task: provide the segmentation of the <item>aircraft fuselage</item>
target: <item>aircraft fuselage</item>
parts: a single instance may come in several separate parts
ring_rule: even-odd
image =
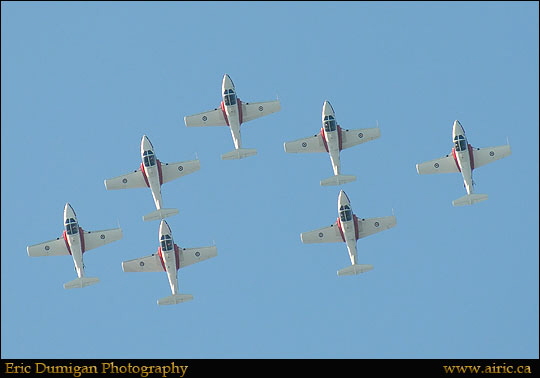
[[[172,293],[174,295],[178,294],[178,282],[177,273],[178,269],[177,252],[178,247],[174,243],[171,230],[166,221],[162,220],[160,226],[159,234],[160,242],[160,247],[158,252],[163,266],[166,272]]]
[[[349,199],[343,190],[339,193],[338,202],[338,212],[339,216],[337,222],[343,239],[347,246],[347,247],[351,262],[353,265],[357,263],[357,236],[358,234],[356,217],[353,213],[351,208]]]
[[[84,264],[83,260],[84,246],[84,233],[83,228],[79,227],[76,215],[72,207],[67,203],[64,209],[64,219],[65,229],[63,233],[63,237],[69,252],[74,260],[75,269],[79,278],[84,277]]]
[[[141,166],[141,170],[145,179],[146,183],[151,190],[155,205],[158,210],[162,208],[162,204],[161,185],[163,181],[161,169],[161,162],[156,158],[153,146],[147,136],[144,135],[141,142],[141,155],[142,161]]]
[[[241,139],[240,126],[242,122],[242,103],[236,96],[235,88],[233,83],[229,76],[226,74],[223,79],[222,86],[222,96],[221,109],[222,111],[228,126],[229,126],[236,150],[237,149],[241,148]]]
[[[325,101],[323,105],[322,116],[322,122],[321,135],[325,144],[325,147],[330,156],[332,167],[335,175],[340,175],[340,161],[341,141],[341,129],[336,123],[334,110],[329,102]]]
[[[474,168],[474,164],[472,148],[467,141],[464,130],[458,120],[454,122],[452,135],[453,137],[454,146],[452,150],[452,154],[458,168],[462,174],[467,194],[473,194],[473,185],[472,172]]]

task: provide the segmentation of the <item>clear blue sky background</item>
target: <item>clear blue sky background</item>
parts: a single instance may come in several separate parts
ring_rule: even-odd
[[[1,220],[2,358],[538,358],[539,334],[538,216],[539,42],[538,2],[240,2],[118,3],[2,2]],[[178,208],[181,213],[168,219],[176,242],[183,248],[216,244],[219,256],[179,271],[180,291],[194,295],[194,301],[174,306],[157,306],[156,300],[171,293],[165,273],[123,273],[120,262],[156,252],[159,222],[143,222],[141,216],[155,209],[149,189],[106,191],[102,180],[138,169],[140,140],[147,133],[163,163],[200,158],[200,171],[162,186],[165,206]],[[369,128],[379,123],[382,138],[341,152],[343,174],[355,174],[358,180],[343,186],[358,217],[397,215],[397,227],[358,241],[359,261],[375,265],[373,271],[357,276],[337,277],[336,271],[350,264],[345,244],[302,245],[299,233],[329,225],[336,220],[339,187],[321,187],[318,182],[332,173],[328,154],[285,154],[282,143],[318,133],[324,100],[332,103],[339,124],[345,128]],[[62,284],[76,277],[71,257],[29,258],[25,246],[59,237],[63,231],[62,214],[65,203],[70,201],[86,231],[122,226],[124,239],[85,254],[87,275],[100,277],[100,284],[78,290],[64,290]],[[451,130],[455,118],[461,122],[473,147],[489,147],[511,143],[513,155],[475,171],[476,192],[489,194],[489,200],[470,207],[454,208],[451,201],[466,194],[460,174],[418,176],[415,164],[445,155],[452,149]],[[254,102],[281,99],[282,111],[242,125],[244,147],[258,149],[258,155],[238,161],[221,161],[220,155],[234,148],[228,128],[186,128],[182,117],[219,106],[222,76],[227,73],[233,78],[240,100]]]

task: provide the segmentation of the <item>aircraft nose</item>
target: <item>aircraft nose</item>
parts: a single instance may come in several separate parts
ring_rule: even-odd
[[[141,142],[141,152],[143,152],[149,150],[153,150],[153,146],[149,139],[146,135],[143,135]]]
[[[66,203],[66,204],[64,208],[64,218],[75,218],[75,213],[72,207],[69,203]]]
[[[341,190],[338,197],[338,202],[339,206],[345,205],[350,203],[349,199],[346,193],[342,190]]]
[[[328,102],[330,101],[325,101],[323,105],[323,117],[327,115],[334,115],[334,111],[332,105]]]
[[[222,88],[225,90],[226,89],[230,89],[234,88],[234,85],[231,79],[228,74],[225,74],[223,78],[222,84]]]
[[[455,120],[453,126],[453,136],[459,135],[463,135],[464,134],[464,130],[462,126],[458,120]]]
[[[171,232],[170,228],[168,224],[165,220],[162,219],[160,225],[160,235],[164,235],[171,234]]]

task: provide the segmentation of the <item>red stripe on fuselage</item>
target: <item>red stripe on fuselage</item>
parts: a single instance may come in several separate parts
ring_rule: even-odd
[[[70,255],[72,255],[71,250],[67,237],[67,233],[64,229],[63,234],[63,238],[66,244],[66,246]]]
[[[324,128],[321,128],[320,133],[321,136],[324,144],[324,146],[326,150],[326,152],[329,152],[328,146],[325,133]]]
[[[468,143],[469,156],[470,158],[471,170],[474,170],[474,158],[473,147],[469,144]]]
[[[179,252],[180,254],[179,248],[175,243],[174,246],[175,253],[176,265],[176,269],[178,270],[180,267],[180,259]]]
[[[243,118],[242,103],[240,99],[238,97],[237,99],[238,110],[239,116],[239,123],[242,124],[243,122]]]
[[[339,150],[341,151],[343,149],[342,146],[342,130],[340,126],[338,124],[337,126],[338,137],[339,145]]]
[[[163,183],[162,166],[160,165],[162,165],[159,159],[156,159],[157,163],[158,171],[158,173],[160,185],[164,184]]]
[[[456,154],[455,148],[452,148],[452,155],[454,159],[456,165],[459,171],[461,172],[461,170]]]
[[[357,241],[359,238],[358,220],[357,216],[353,214],[354,225],[355,231],[355,237]]]
[[[84,229],[83,231],[82,227],[79,227],[80,238],[81,244],[81,249],[82,253],[85,253],[85,246]]]
[[[159,247],[158,250],[158,255],[164,271],[166,271],[166,268],[162,253],[161,247]]]
[[[141,166],[140,166],[142,174],[143,174],[143,177],[148,188],[149,187],[150,187],[147,175],[145,169],[144,163],[141,163]]]
[[[220,105],[223,115],[225,119],[226,124],[229,126],[230,126],[227,114],[225,108],[225,106],[223,100]]]
[[[343,241],[345,242],[345,238],[344,233],[342,229],[342,225],[339,217],[338,216],[336,223],[340,232],[341,236]]]

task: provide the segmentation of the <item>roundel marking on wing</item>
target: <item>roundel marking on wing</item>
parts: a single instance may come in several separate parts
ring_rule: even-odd
[[[106,235],[105,237],[105,234],[101,234],[100,237],[101,239],[105,239]]]
[[[146,264],[142,261],[140,261],[139,265],[142,267]]]
[[[50,248],[47,244],[45,247],[46,252],[47,251],[51,250],[50,249]]]
[[[318,235],[318,236],[322,238],[324,236],[323,232],[319,232]]]
[[[490,151],[489,155],[492,156],[496,155],[495,154],[494,151]]]
[[[263,106],[260,106],[258,107],[259,111],[263,111]]]
[[[203,121],[207,121],[208,117],[207,119],[207,116],[203,116],[202,119]]]
[[[363,134],[361,131],[359,134],[358,132],[358,137],[361,138],[363,138]]]
[[[302,145],[302,147],[307,147],[307,142],[303,142]]]
[[[181,166],[178,166],[178,170],[181,171],[183,171],[184,167],[183,169],[183,166],[179,165]]]
[[[434,166],[435,168],[439,168],[440,164],[439,166],[439,163],[435,163]]]
[[[200,252],[198,251],[196,251],[195,254],[196,257],[199,257],[200,256]]]
[[[380,223],[379,225],[379,222],[375,221],[377,222],[374,223],[375,227],[379,227]]]
[[[123,178],[122,182],[125,184],[128,182],[127,178]]]

